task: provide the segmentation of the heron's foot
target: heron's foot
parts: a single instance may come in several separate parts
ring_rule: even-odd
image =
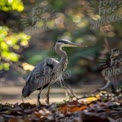
[[[45,100],[46,103],[49,104],[50,104],[49,99]]]
[[[37,108],[40,109],[45,105],[41,103],[39,98],[37,101]]]
[[[37,104],[38,108],[41,108],[42,105],[40,101],[39,100]]]
[[[38,95],[37,98],[37,104],[39,108],[40,108],[42,104],[41,105],[40,99],[40,95]]]
[[[49,100],[49,91],[47,94],[47,99],[45,101],[48,105],[50,103]]]
[[[68,101],[72,101],[77,99],[77,97],[74,93],[72,90],[72,92],[66,91],[66,99],[67,97]]]
[[[42,105],[40,101],[40,96],[38,96],[37,103],[38,108],[41,108]]]
[[[77,98],[74,94],[73,96],[69,96],[69,101],[77,100]]]
[[[49,99],[49,95],[48,93],[46,103],[49,104],[51,103],[49,101],[50,97]]]

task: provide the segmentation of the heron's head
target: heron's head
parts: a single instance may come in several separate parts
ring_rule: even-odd
[[[62,39],[63,40],[59,40],[57,41],[55,46],[66,47],[88,47],[86,45],[82,44],[74,43],[68,40]]]

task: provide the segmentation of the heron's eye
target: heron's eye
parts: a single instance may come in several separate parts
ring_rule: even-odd
[[[68,44],[68,42],[63,40],[56,41],[60,44]]]

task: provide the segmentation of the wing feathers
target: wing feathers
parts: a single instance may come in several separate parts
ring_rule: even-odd
[[[58,62],[59,61],[55,61],[57,60],[50,58],[52,59],[47,59],[42,62],[35,67],[32,71],[27,78],[26,84],[23,89],[22,92],[23,97],[27,97],[28,96],[35,90],[39,89],[43,87],[44,88],[50,83],[51,79],[51,73],[53,72],[54,66],[56,66]]]

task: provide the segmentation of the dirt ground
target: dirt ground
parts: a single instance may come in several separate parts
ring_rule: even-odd
[[[0,103],[5,103],[3,104],[7,103],[14,104],[18,102],[19,103],[23,102],[22,101],[22,97],[21,95],[22,87],[24,86],[3,86],[1,87],[0,88]],[[50,96],[50,101],[51,103],[56,102],[62,102],[67,99],[68,99],[66,93],[65,95],[65,90],[59,86],[59,88],[57,88],[52,86]],[[99,85],[85,85],[81,88],[73,88],[74,93],[75,91],[76,96],[81,97],[83,95],[88,94],[92,94],[90,93],[101,86]],[[35,91],[31,96],[30,94],[30,98],[24,98],[24,102],[36,103],[36,96],[38,93],[38,91]],[[46,94],[47,90],[46,88],[42,93],[41,97],[41,101],[44,102],[45,102],[46,98]]]

